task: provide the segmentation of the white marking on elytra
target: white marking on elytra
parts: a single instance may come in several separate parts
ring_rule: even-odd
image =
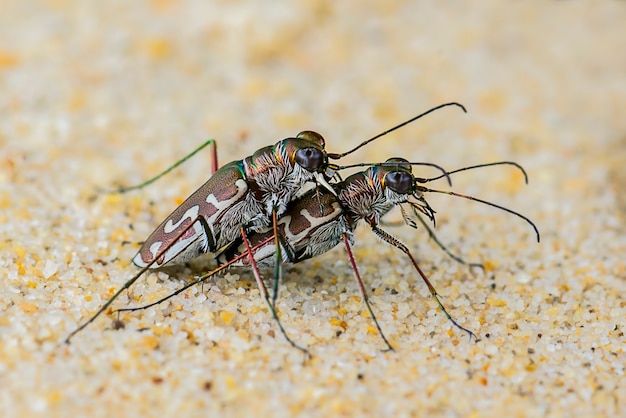
[[[155,258],[158,253],[159,250],[162,245],[162,242],[160,241],[155,241],[149,248],[149,250],[152,255],[152,258]]]
[[[191,220],[197,219],[199,211],[199,205],[194,205],[186,211],[178,222],[174,223],[172,219],[168,220],[163,229],[164,232],[169,234],[178,228],[187,218]]]
[[[206,242],[207,244],[206,235],[203,227],[200,222],[195,222],[193,226],[194,234],[188,238],[182,239],[182,238],[173,243],[164,254],[164,264],[176,259],[177,264],[196,257],[201,253],[206,251]]]
[[[337,214],[342,212],[339,203],[334,202],[332,205],[333,209],[328,215],[320,217],[316,217],[311,214],[307,208],[300,210],[300,214],[310,222],[311,226],[296,235],[291,233],[290,226],[292,219],[290,215],[287,215],[280,219],[279,223],[285,223],[285,229],[284,234],[288,242],[292,243],[296,243],[305,238],[310,234],[312,229],[325,224],[337,218]]]
[[[231,199],[219,201],[211,192],[206,198],[206,202],[214,206],[217,210],[214,215],[207,219],[210,226],[214,220],[214,219],[222,215],[222,211],[228,209],[233,203],[237,201],[248,191],[248,187],[246,181],[242,179],[238,179],[235,181],[235,185],[237,188],[237,192]]]
[[[259,249],[254,252],[254,258],[257,263],[262,267],[266,267],[272,264],[274,260],[274,256],[276,251],[276,247],[273,242],[270,244],[266,245]],[[290,261],[286,249],[281,244],[282,263],[289,263]],[[245,264],[250,262],[246,259],[235,264],[236,265],[240,265]],[[271,261],[264,263],[263,261],[267,259]]]
[[[289,215],[285,215],[279,220],[279,224],[284,224],[284,237],[286,245],[297,251],[299,249],[306,248],[305,253],[310,253],[314,256],[324,253],[340,242],[341,234],[346,228],[343,224],[341,216],[342,208],[338,202],[333,202],[332,205],[333,210],[327,215],[320,217],[315,217],[306,209],[301,209],[299,215],[307,219],[311,224],[309,228],[295,235],[291,231],[290,226],[294,219]],[[275,246],[273,240],[272,243],[264,246],[256,251],[254,256],[256,261],[261,265],[265,267],[272,266],[274,261],[273,256],[275,252]],[[287,250],[283,246],[283,262],[293,262],[289,258]],[[235,265],[241,265],[240,262]]]

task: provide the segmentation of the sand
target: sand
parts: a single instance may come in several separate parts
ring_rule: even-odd
[[[1,416],[324,416],[619,416],[626,406],[625,346],[626,309],[625,214],[626,156],[626,5],[622,2],[533,2],[487,1],[473,7],[455,2],[322,2],[120,1],[94,2],[9,0],[3,3],[0,24],[0,406]],[[249,270],[219,276],[148,310],[120,315],[125,328],[114,330],[115,315],[103,315],[66,345],[62,341],[138,271],[129,261],[156,225],[211,175],[210,153],[205,151],[150,187],[124,194],[106,194],[103,190],[137,183],[155,175],[211,137],[217,140],[221,165],[304,130],[320,131],[330,152],[340,152],[435,105],[454,100],[466,105],[468,113],[446,108],[373,143],[340,162],[378,162],[394,156],[435,163],[449,169],[501,160],[518,162],[529,172],[529,186],[513,167],[494,167],[454,174],[452,189],[441,180],[428,186],[476,196],[525,214],[541,229],[541,244],[523,219],[468,200],[430,193],[428,200],[437,213],[437,235],[456,255],[485,266],[485,272],[455,262],[432,243],[424,229],[392,225],[384,227],[408,245],[456,321],[478,334],[478,343],[447,321],[403,253],[381,243],[364,225],[357,231],[354,252],[380,324],[396,351],[388,353],[366,312],[344,250],[340,247],[308,262],[285,267],[277,308],[289,336],[312,353],[309,361],[287,344],[269,315]],[[168,294],[211,266],[207,259],[188,268],[146,275],[112,305],[116,308],[142,305]],[[437,175],[433,168],[415,168],[422,177]],[[396,211],[386,218],[392,223],[402,219]]]

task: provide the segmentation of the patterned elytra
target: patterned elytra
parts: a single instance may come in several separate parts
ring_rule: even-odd
[[[280,216],[290,203],[308,182],[322,185],[334,193],[328,182],[333,173],[328,164],[328,156],[324,148],[324,141],[321,135],[310,131],[306,131],[293,138],[283,139],[274,145],[259,149],[252,155],[240,161],[234,161],[222,167],[168,216],[154,231],[143,244],[133,261],[139,267],[159,268],[167,264],[178,264],[208,252],[215,252],[239,237],[242,224],[248,231],[258,231],[271,225],[271,215],[274,210]]]
[[[346,228],[340,221],[343,210],[335,194],[321,188],[309,191],[291,203],[278,221],[278,231],[281,238],[283,262],[292,263],[311,258],[329,251],[338,244],[337,240]],[[259,265],[265,267],[273,264],[276,250],[274,241],[266,242],[268,238],[273,237],[273,228],[270,227],[258,232],[247,235],[251,246],[255,247],[254,258]],[[229,263],[246,251],[241,239],[237,239],[219,255],[218,261],[223,264]],[[233,265],[237,266],[250,265],[249,257],[245,257]]]

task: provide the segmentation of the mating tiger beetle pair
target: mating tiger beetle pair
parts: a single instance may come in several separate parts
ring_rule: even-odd
[[[539,242],[539,231],[530,219],[512,210],[471,196],[425,187],[425,183],[444,178],[451,184],[450,175],[462,171],[496,165],[510,165],[520,170],[527,181],[526,171],[517,163],[505,161],[471,166],[449,172],[433,163],[411,162],[401,158],[392,158],[382,163],[363,163],[346,166],[331,164],[328,160],[338,160],[379,138],[443,107],[456,106],[466,111],[462,105],[453,102],[439,105],[367,140],[347,152],[337,154],[325,152],[325,140],[318,133],[306,131],[259,150],[245,159],[231,162],[218,170],[159,225],[143,244],[133,261],[141,270],[129,280],[90,318],[68,336],[66,342],[105,312],[117,297],[150,269],[182,263],[206,253],[212,253],[221,265],[159,301],[142,307],[117,309],[117,312],[137,310],[156,305],[194,285],[203,282],[228,267],[250,266],[258,286],[272,316],[283,335],[290,344],[308,356],[308,351],[294,342],[286,333],[278,317],[275,307],[283,263],[297,263],[323,254],[343,242],[366,308],[388,350],[394,350],[382,331],[370,304],[350,246],[354,244],[353,232],[360,221],[365,221],[376,236],[406,254],[441,309],[453,325],[476,338],[474,333],[458,324],[449,314],[439,299],[436,291],[407,247],[381,227],[381,218],[398,205],[404,222],[415,229],[420,223],[439,246],[457,261],[464,261],[450,253],[436,238],[422,216],[435,223],[435,212],[425,199],[425,193],[442,193],[484,203],[520,217],[531,225]],[[137,186],[119,190],[123,192],[144,187],[182,163],[204,147],[213,143],[213,168],[218,167],[214,141],[208,141],[198,149],[158,176]],[[442,171],[440,175],[430,178],[414,177],[412,166],[430,166]],[[258,268],[274,266],[273,292],[270,296]],[[369,167],[342,180],[338,171],[356,167]]]

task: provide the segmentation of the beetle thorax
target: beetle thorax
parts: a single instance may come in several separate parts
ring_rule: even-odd
[[[389,189],[384,187],[379,178],[371,168],[364,173],[359,173],[349,177],[345,182],[345,187],[343,187],[339,193],[339,199],[344,208],[345,208],[353,226],[361,219],[365,220],[369,223],[378,224],[380,218],[390,211],[394,206],[407,200],[407,196],[395,192]]]
[[[304,169],[290,159],[280,143],[273,147],[268,147],[261,152],[247,158],[243,161],[245,173],[251,189],[257,199],[262,202],[268,216],[275,209],[280,216],[286,209],[287,205],[306,182],[314,180],[314,174]]]

